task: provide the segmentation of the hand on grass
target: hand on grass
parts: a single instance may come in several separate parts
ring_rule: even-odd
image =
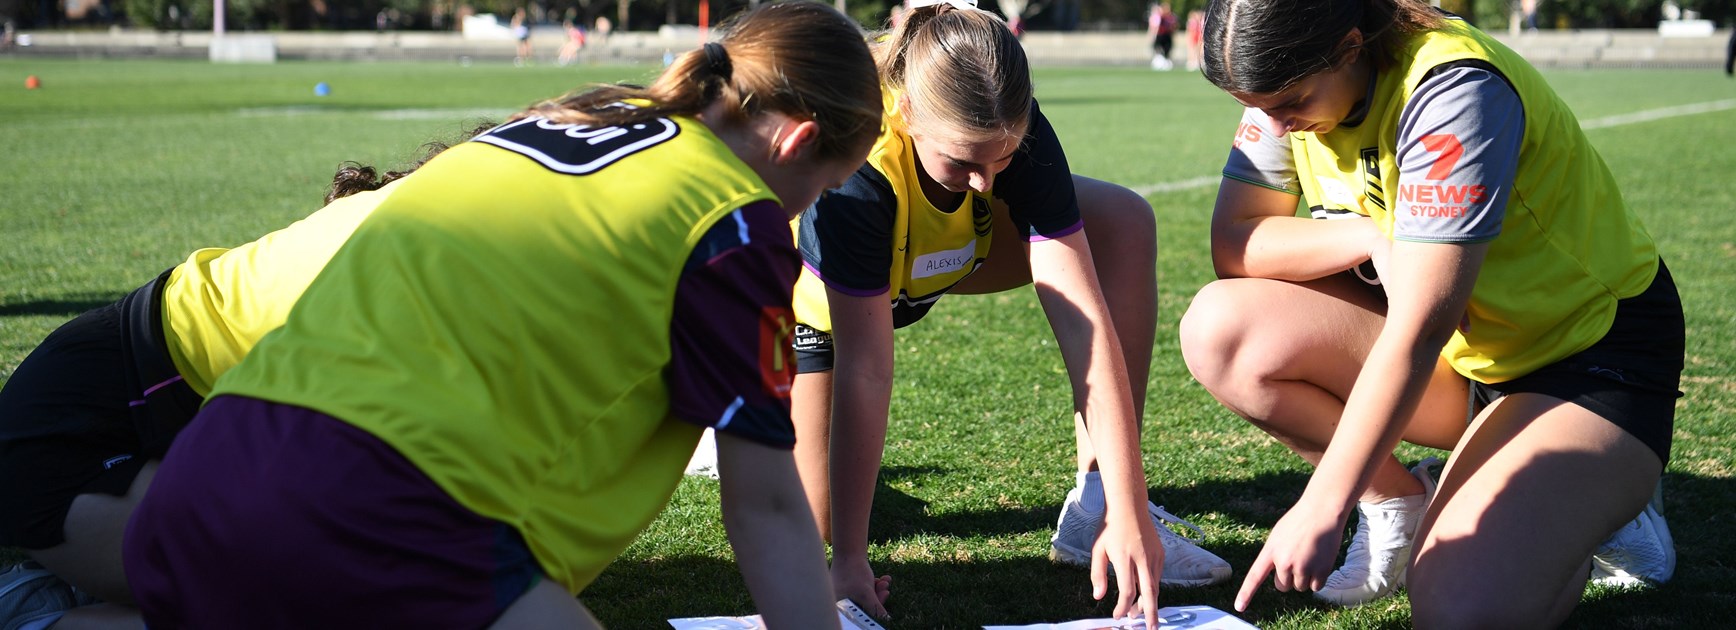
[[[1157,620],[1159,583],[1164,560],[1164,549],[1150,519],[1141,511],[1132,518],[1118,518],[1106,519],[1105,527],[1092,548],[1091,578],[1094,599],[1100,600],[1107,594],[1109,570],[1114,570],[1118,599],[1113,614],[1116,618],[1142,611],[1146,620]]]
[[[836,597],[840,599],[849,599],[865,612],[878,619],[889,619],[890,615],[885,606],[889,593],[891,579],[889,575],[875,576],[865,557],[856,559],[835,559],[830,572]]]
[[[1236,598],[1234,607],[1239,612],[1245,612],[1253,594],[1269,574],[1278,591],[1316,591],[1323,587],[1326,579],[1330,575],[1343,532],[1343,520],[1332,517],[1333,511],[1298,503],[1281,518],[1270,533],[1260,553],[1252,565]]]

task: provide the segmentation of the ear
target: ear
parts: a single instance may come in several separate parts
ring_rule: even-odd
[[[887,117],[892,118],[900,122],[904,126],[908,127],[909,123],[909,116],[912,109],[910,98],[908,93],[900,93],[898,97],[892,104],[892,111],[887,112]]]
[[[817,123],[813,121],[802,121],[780,127],[784,134],[773,138],[772,163],[781,166],[786,165],[802,157],[807,150],[817,144],[820,131]]]
[[[1340,66],[1347,65],[1357,60],[1359,55],[1363,52],[1362,47],[1365,42],[1359,27],[1353,27],[1341,40],[1339,49],[1342,53],[1337,65]]]

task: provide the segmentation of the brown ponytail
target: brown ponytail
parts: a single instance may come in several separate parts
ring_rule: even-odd
[[[596,125],[625,125],[667,115],[693,116],[719,100],[726,104],[725,119],[737,123],[763,112],[778,112],[820,124],[820,136],[815,158],[825,160],[860,154],[879,134],[881,111],[879,90],[873,63],[860,28],[833,8],[814,2],[800,0],[764,5],[741,14],[720,27],[725,33],[719,40],[678,56],[648,88],[619,85],[601,86],[536,105],[515,118],[538,116],[557,123]],[[636,103],[637,107],[622,107],[623,102]]]

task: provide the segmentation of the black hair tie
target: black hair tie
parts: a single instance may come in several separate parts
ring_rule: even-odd
[[[715,42],[709,42],[703,45],[703,49],[707,62],[708,68],[715,76],[728,80],[732,74],[732,65],[724,46]]]

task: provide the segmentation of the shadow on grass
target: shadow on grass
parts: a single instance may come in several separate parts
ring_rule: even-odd
[[[90,293],[66,295],[58,299],[30,301],[13,304],[0,305],[0,317],[57,315],[69,318],[98,307],[110,305],[125,296],[126,292],[118,293]]]
[[[1092,601],[1088,571],[1036,558],[977,561],[876,562],[875,570],[894,576],[888,608],[892,614],[887,627],[902,630],[929,628],[978,628],[986,624],[1023,624],[1111,616],[1115,604],[1110,597],[1101,602]],[[609,628],[653,628],[668,618],[752,614],[755,609],[734,563],[715,558],[691,556],[615,563],[580,596]],[[1228,610],[1235,591],[1227,586],[1202,589],[1164,589],[1159,601],[1175,605],[1206,603]]]
[[[881,482],[876,489],[873,519],[870,528],[870,539],[877,543],[889,542],[915,535],[926,534],[966,537],[1011,535],[1053,530],[1064,497],[1056,496],[1054,504],[932,515],[928,511],[928,502],[888,485],[888,481],[925,475],[944,475],[947,471],[929,467],[920,469],[889,467],[881,473]],[[1219,512],[1235,524],[1259,528],[1269,527],[1288,509],[1307,483],[1308,477],[1303,472],[1287,471],[1260,475],[1252,479],[1214,481],[1183,487],[1154,487],[1149,491],[1150,499],[1178,515],[1209,512]],[[1252,560],[1257,548],[1246,559]]]
[[[1575,628],[1658,628],[1726,626],[1736,613],[1736,538],[1725,534],[1733,523],[1730,506],[1736,505],[1736,483],[1729,479],[1672,472],[1665,477],[1665,513],[1674,536],[1679,560],[1674,579],[1669,584],[1641,590],[1591,589],[1563,626]],[[1108,614],[1078,602],[1089,602],[1087,571],[1055,565],[1040,557],[1047,549],[1031,549],[1032,559],[988,562],[937,560],[930,562],[875,562],[877,572],[895,575],[894,593],[908,613],[896,621],[898,627],[960,627],[962,621],[982,619],[981,623],[1023,623]],[[871,539],[882,545],[923,535],[971,538],[1051,533],[1060,503],[1039,506],[929,515],[928,502],[883,484],[877,490]],[[1287,511],[1306,486],[1308,475],[1301,471],[1281,471],[1242,480],[1209,481],[1185,487],[1152,487],[1152,498],[1180,515],[1211,513],[1218,515],[1211,528],[1246,527],[1264,533]],[[1379,600],[1352,612],[1322,604],[1305,593],[1277,593],[1268,582],[1258,593],[1245,619],[1258,625],[1274,622],[1286,627],[1354,625],[1369,628],[1409,628],[1409,601],[1402,595]],[[1163,601],[1176,604],[1207,604],[1229,611],[1237,588],[1260,549],[1260,542],[1242,542],[1215,534],[1205,545],[1236,569],[1230,584],[1198,589],[1166,589]],[[1078,596],[1060,599],[1040,594],[1031,603],[1009,601],[1031,596],[1015,585],[998,584],[1003,579],[1029,582],[1033,588],[1077,589]],[[894,479],[947,472],[944,470],[897,470],[885,477]],[[1022,567],[1023,577],[1001,578],[1002,567]],[[935,555],[947,555],[951,550],[933,548]],[[912,619],[930,622],[911,625]]]

